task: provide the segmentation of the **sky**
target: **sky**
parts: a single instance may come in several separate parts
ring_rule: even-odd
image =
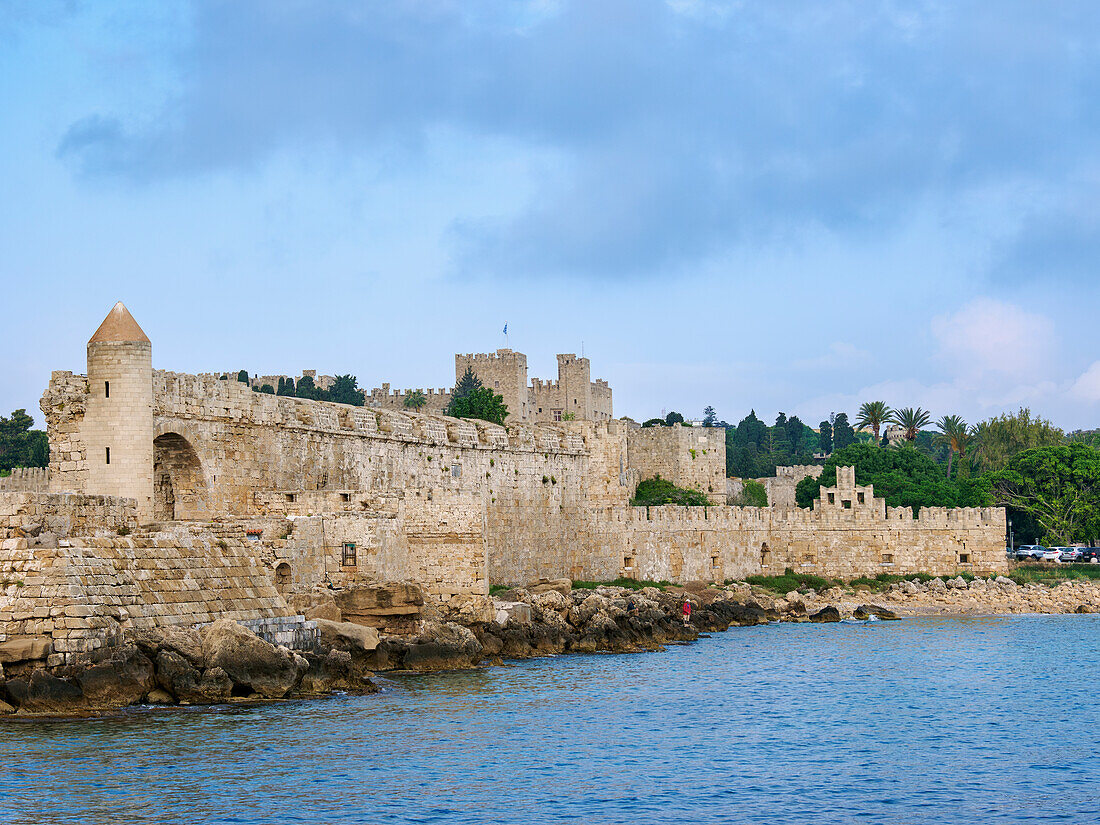
[[[149,2],[0,0],[0,288],[3,294],[0,413],[24,407],[42,424],[37,402],[53,370],[85,371],[85,343],[116,300],[123,300],[153,341],[154,367],[184,372],[353,373],[361,386],[442,387],[453,384],[453,354],[509,347],[527,353],[531,377],[556,378],[556,352],[583,352],[613,389],[615,413],[642,420],[672,409],[697,418],[712,404],[722,420],[797,414],[810,425],[872,399],[978,420],[1026,406],[1066,429],[1100,427],[1100,8],[1096,2],[776,0],[456,0]]]

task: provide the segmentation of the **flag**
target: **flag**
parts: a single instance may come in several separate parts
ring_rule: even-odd
[[[507,322],[504,326],[503,330],[503,334],[507,335]]]

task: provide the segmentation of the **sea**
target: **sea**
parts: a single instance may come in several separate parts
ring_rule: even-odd
[[[378,677],[381,693],[247,706],[131,710],[101,719],[0,721],[0,823],[35,823],[625,823],[1100,823],[1100,615],[906,619],[821,625],[781,624],[737,629],[654,653],[551,657],[462,672]]]

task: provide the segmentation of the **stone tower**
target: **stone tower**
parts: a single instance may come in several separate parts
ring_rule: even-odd
[[[122,303],[118,301],[87,344],[87,373],[89,389],[83,427],[87,453],[88,476],[86,490],[90,493],[135,498],[137,502],[139,518],[147,522],[153,518],[153,491],[154,433],[152,381],[151,342]]]
[[[532,419],[528,395],[526,355],[509,349],[498,349],[492,354],[455,354],[455,366],[456,384],[467,368],[472,369],[484,386],[489,388],[502,397],[508,410],[507,424],[523,422]]]
[[[562,391],[562,398],[565,413],[571,413],[578,419],[591,419],[592,399],[592,386],[590,378],[590,360],[583,357],[579,358],[573,353],[557,354],[559,385]]]

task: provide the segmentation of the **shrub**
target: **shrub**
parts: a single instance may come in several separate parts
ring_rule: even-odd
[[[768,507],[767,491],[763,484],[750,479],[747,479],[742,482],[742,492],[733,503],[736,506],[761,507]]]
[[[630,503],[634,506],[658,506],[668,504],[687,506],[706,506],[710,504],[705,494],[697,490],[681,488],[669,481],[661,478],[659,474],[653,478],[642,481],[637,488],[635,494]]]

